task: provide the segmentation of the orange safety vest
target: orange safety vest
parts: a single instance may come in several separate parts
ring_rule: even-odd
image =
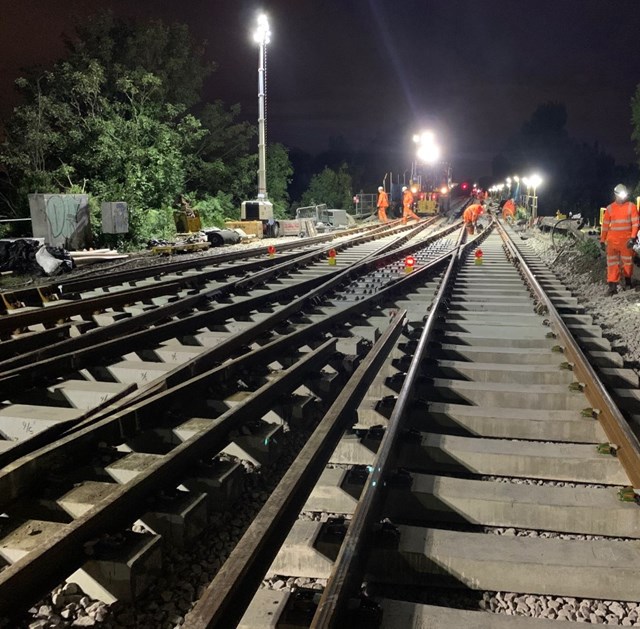
[[[621,203],[615,202],[607,207],[604,214],[601,231],[601,242],[611,241],[614,242],[624,242],[631,238],[636,238],[639,226],[639,215],[638,210],[634,203],[630,202]]]
[[[504,203],[503,208],[503,213],[506,213],[515,214],[515,203],[510,199],[509,199]]]
[[[473,210],[473,206],[469,206],[464,210],[463,215],[463,219],[464,223],[473,223],[475,220],[474,212]]]
[[[476,203],[468,206],[463,215],[465,222],[475,222],[483,211],[482,205]],[[467,214],[469,210],[471,218],[468,220],[464,218]]]
[[[385,209],[390,206],[389,205],[388,197],[386,192],[382,190],[379,194],[377,203],[377,207],[381,209]]]
[[[408,189],[403,193],[403,207],[406,208],[410,208],[413,203],[413,196],[412,192]]]

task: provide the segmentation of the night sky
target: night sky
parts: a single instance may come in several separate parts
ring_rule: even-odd
[[[272,0],[263,4],[241,0],[0,0],[0,112],[4,117],[16,102],[11,83],[25,66],[50,63],[64,52],[60,34],[72,31],[72,20],[108,7],[120,16],[153,17],[188,23],[197,40],[208,40],[206,57],[219,65],[205,86],[205,98],[240,104],[250,117],[257,111],[257,49],[249,37],[259,9],[269,14],[273,36],[268,49],[268,139],[314,153],[327,148],[330,137],[343,136],[353,149],[384,148],[391,138],[405,140],[406,155],[390,154],[389,170],[407,167],[414,153],[410,135],[426,126],[434,129],[454,167],[454,179],[490,174],[491,160],[540,103],[552,100],[564,102],[568,110],[570,135],[583,141],[597,141],[622,164],[636,160],[631,139],[630,100],[640,79],[640,0]]]

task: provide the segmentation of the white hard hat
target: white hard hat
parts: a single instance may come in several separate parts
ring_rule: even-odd
[[[379,186],[378,189],[378,191],[383,191],[383,187],[381,186]]]
[[[628,196],[628,191],[626,187],[622,184],[618,184],[614,189],[614,192],[615,196],[622,200],[626,199]]]
[[[407,190],[407,186],[403,186],[402,190],[403,192]]]

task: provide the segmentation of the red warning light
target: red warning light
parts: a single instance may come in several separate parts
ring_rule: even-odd
[[[467,190],[468,188],[468,183],[464,182],[461,186],[462,190]]]
[[[479,247],[475,252],[475,256],[476,258],[480,258],[483,257],[483,253],[481,249]]]
[[[329,250],[328,255],[329,258],[335,258],[336,256],[336,250],[332,248],[332,249]]]
[[[414,269],[414,268],[416,261],[414,257],[412,256],[407,256],[404,261],[404,267],[405,273],[411,273]]]
[[[269,245],[267,250],[269,255],[269,256],[273,257],[275,255],[276,251],[276,250],[275,246],[271,245]]]

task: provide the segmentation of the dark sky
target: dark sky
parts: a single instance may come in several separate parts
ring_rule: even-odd
[[[239,103],[249,115],[257,110],[257,49],[249,37],[258,11],[263,8],[270,18],[273,37],[268,49],[268,139],[310,151],[326,149],[330,137],[343,136],[354,149],[365,148],[391,134],[406,136],[406,156],[390,155],[390,171],[412,160],[411,133],[428,126],[434,129],[459,175],[476,176],[490,172],[490,160],[540,103],[550,100],[564,101],[568,110],[570,135],[591,142],[596,140],[621,163],[634,161],[629,102],[640,79],[640,0],[273,0],[261,3],[237,0],[0,0],[0,113],[6,114],[15,101],[11,85],[23,66],[48,63],[63,52],[60,34],[71,30],[72,20],[110,6],[118,15],[155,17],[188,23],[198,40],[208,40],[207,55],[219,68],[207,83],[205,97]]]

